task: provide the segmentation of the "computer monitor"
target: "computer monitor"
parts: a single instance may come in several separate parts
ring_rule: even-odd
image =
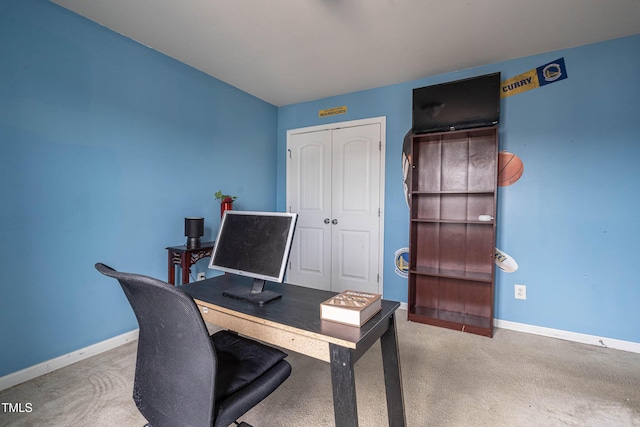
[[[261,305],[278,298],[282,295],[264,288],[265,281],[283,282],[294,233],[297,217],[296,213],[270,212],[258,212],[226,210],[223,216],[210,260],[209,268],[229,273],[254,278],[252,288],[237,287],[224,291],[223,295],[256,303]]]

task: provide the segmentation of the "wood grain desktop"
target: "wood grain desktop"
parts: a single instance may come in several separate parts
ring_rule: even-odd
[[[400,302],[382,300],[382,310],[361,327],[348,326],[320,319],[320,304],[337,293],[293,285],[267,282],[264,288],[283,294],[281,298],[261,306],[256,304],[223,296],[225,290],[238,286],[251,287],[252,278],[227,274],[202,281],[186,284],[181,287],[193,297],[206,321],[255,339],[328,362],[331,368],[335,420],[337,426],[358,426],[355,388],[354,363],[380,338],[389,420],[389,426],[406,426],[396,331],[395,314]]]

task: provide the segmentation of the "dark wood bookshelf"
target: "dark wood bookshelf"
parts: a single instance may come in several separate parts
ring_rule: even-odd
[[[412,135],[411,216],[410,227],[409,284],[409,320],[463,331],[491,337],[493,332],[494,294],[494,261],[496,224],[498,137],[497,126],[459,131]]]

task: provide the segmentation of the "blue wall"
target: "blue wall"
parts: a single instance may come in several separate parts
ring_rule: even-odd
[[[636,124],[640,110],[640,35],[310,102],[277,108],[44,0],[0,0],[0,236],[0,266],[3,294],[0,303],[0,377],[134,329],[136,321],[117,283],[99,276],[92,265],[99,260],[125,271],[134,271],[161,278],[166,276],[166,246],[183,243],[183,217],[205,216],[205,239],[211,239],[219,224],[218,206],[212,194],[219,189],[238,196],[237,209],[285,210],[285,130],[324,123],[387,116],[384,297],[406,301],[406,280],[394,273],[393,252],[408,245],[408,213],[402,190],[401,144],[411,125],[411,89],[500,70],[504,80],[564,56],[569,79],[503,100],[499,147],[519,155],[525,166],[524,176],[510,187],[500,187],[498,246],[516,259],[520,268],[514,273],[497,272],[496,318],[640,343],[640,290],[634,269],[640,252],[639,209],[640,149]],[[318,109],[347,105],[348,114],[319,120]],[[513,299],[513,284],[527,284],[527,301]],[[207,270],[201,262],[195,271]]]
[[[386,298],[407,301],[407,281],[394,272],[394,254],[397,249],[408,246],[409,215],[402,189],[401,151],[404,137],[411,127],[411,100],[413,88],[499,71],[505,80],[564,56],[569,78],[543,87],[503,99],[501,106],[500,149],[512,152],[522,159],[525,169],[522,178],[513,185],[499,188],[498,247],[517,260],[520,269],[510,274],[497,269],[495,317],[499,319],[640,343],[640,282],[634,267],[640,260],[640,225],[636,218],[640,209],[640,144],[638,125],[640,110],[640,35],[612,41],[524,58],[370,90],[281,107],[278,116],[278,208],[284,209],[286,196],[285,171],[286,130],[328,123],[380,116],[387,117],[386,156],[384,275],[384,294]],[[347,105],[348,114],[320,119],[318,110]],[[527,300],[514,300],[514,284],[526,284]]]
[[[0,5],[0,201],[0,272],[3,290],[0,299],[0,376],[56,357],[137,328],[137,322],[117,282],[100,276],[92,266],[99,260],[119,269],[166,278],[166,246],[184,244],[184,216],[205,216],[205,239],[211,240],[219,225],[219,206],[212,194],[219,189],[238,196],[237,209],[275,210],[276,195],[276,138],[277,108],[46,1],[1,0]],[[206,264],[200,263],[196,270],[206,271]]]

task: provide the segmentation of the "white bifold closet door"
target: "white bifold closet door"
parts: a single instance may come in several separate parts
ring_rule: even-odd
[[[295,284],[338,292],[348,289],[380,293],[380,264],[379,259],[381,240],[380,236],[381,206],[381,125],[377,123],[364,125],[294,134],[288,138],[287,181],[287,199],[288,209],[299,214],[286,282]]]

